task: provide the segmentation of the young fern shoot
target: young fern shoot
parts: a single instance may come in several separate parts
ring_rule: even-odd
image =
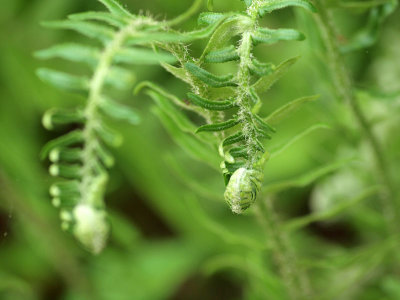
[[[170,54],[155,52],[142,46],[152,44],[155,40],[170,39],[175,36],[167,33],[161,34],[164,30],[164,25],[148,17],[132,15],[114,0],[98,0],[108,8],[109,12],[90,12],[71,15],[67,21],[46,22],[45,25],[52,28],[72,30],[99,41],[101,46],[94,47],[78,44],[63,44],[38,52],[36,56],[43,59],[60,58],[74,62],[85,63],[90,67],[91,73],[89,77],[83,77],[46,69],[39,69],[38,74],[41,79],[63,89],[78,92],[86,97],[85,107],[72,110],[51,109],[43,116],[43,124],[48,129],[52,129],[60,125],[73,124],[78,128],[46,144],[41,155],[43,159],[48,157],[52,163],[49,170],[51,175],[64,178],[65,180],[54,184],[50,189],[53,204],[61,210],[62,229],[71,231],[82,244],[93,253],[98,253],[104,248],[109,232],[109,226],[105,210],[104,194],[108,177],[106,169],[111,167],[115,161],[105,146],[115,147],[121,144],[122,140],[120,135],[109,128],[105,123],[104,116],[127,121],[132,124],[137,124],[140,120],[138,115],[132,108],[119,104],[110,98],[111,91],[126,90],[132,87],[134,77],[129,67],[138,64],[157,64],[161,61],[170,62],[175,60]]]
[[[199,113],[205,118],[208,124],[198,127],[197,133],[212,132],[208,137],[210,141],[214,141],[216,136],[220,155],[223,159],[221,166],[225,180],[226,188],[224,195],[226,201],[234,213],[240,214],[249,207],[255,201],[262,184],[264,164],[268,158],[268,153],[264,147],[263,140],[270,138],[275,129],[271,126],[258,114],[262,104],[260,95],[269,89],[298,58],[292,58],[277,66],[259,61],[253,56],[253,48],[260,44],[270,44],[286,40],[304,40],[304,35],[294,29],[274,29],[259,27],[258,19],[273,11],[290,6],[299,6],[314,12],[314,7],[308,0],[284,1],[277,1],[245,0],[247,8],[246,13],[202,13],[199,18],[199,25],[215,25],[216,29],[199,59],[191,58],[184,47],[164,47],[173,53],[181,63],[181,69],[164,63],[167,71],[191,85],[192,92],[187,95],[191,104],[186,107]],[[238,74],[218,76],[207,71],[204,66],[208,64],[226,63],[230,61],[238,61]],[[237,36],[241,39],[238,46],[230,44],[232,38]]]

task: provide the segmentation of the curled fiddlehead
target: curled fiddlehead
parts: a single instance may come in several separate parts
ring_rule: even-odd
[[[207,124],[201,126],[197,129],[197,133],[214,133],[207,137],[212,141],[217,140],[219,152],[223,159],[221,166],[226,183],[225,199],[234,213],[241,213],[254,202],[261,187],[264,164],[268,157],[268,153],[264,148],[263,140],[270,138],[275,129],[271,126],[258,114],[262,103],[260,95],[269,89],[298,58],[290,59],[277,66],[257,60],[253,54],[253,48],[260,44],[272,44],[279,41],[292,40],[304,40],[304,35],[294,29],[274,29],[259,27],[258,19],[275,10],[291,6],[297,6],[305,8],[311,11],[315,11],[314,6],[308,0],[278,0],[274,1],[246,0],[247,9],[245,13],[202,13],[199,18],[199,24],[210,26],[215,24],[216,28],[199,60],[191,58],[186,49],[181,45],[163,46],[176,56],[182,67],[175,67],[164,63],[165,69],[191,86],[192,92],[187,95],[190,105],[179,105],[197,112],[205,118]],[[206,65],[237,61],[238,69],[237,74],[215,75],[206,69]],[[238,46],[231,43],[233,37],[239,37],[240,41]]]

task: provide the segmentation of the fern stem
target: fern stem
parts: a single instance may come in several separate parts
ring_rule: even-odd
[[[268,238],[269,245],[271,245],[275,261],[288,292],[289,297],[294,300],[299,299],[312,299],[310,286],[308,277],[298,265],[296,256],[290,245],[289,238],[284,230],[281,229],[281,225],[275,213],[271,197],[267,197],[261,201],[257,201],[255,212],[257,219],[260,224],[264,229]]]
[[[396,233],[396,221],[399,217],[399,212],[396,193],[396,188],[392,180],[388,163],[385,158],[383,148],[375,135],[369,122],[362,110],[354,94],[352,81],[342,55],[338,46],[333,20],[330,12],[321,0],[317,0],[315,3],[319,12],[315,17],[324,43],[326,48],[331,75],[333,79],[335,88],[339,98],[344,100],[349,106],[365,137],[368,141],[375,159],[378,176],[384,185],[385,189],[381,196],[382,205],[384,214],[390,230],[392,233]]]
[[[255,31],[257,27],[258,15],[258,11],[261,6],[266,4],[261,1],[256,0],[247,8],[247,13],[253,23],[248,27],[251,28],[243,33],[238,50],[240,61],[237,77],[239,80],[238,85],[237,102],[239,106],[238,116],[243,125],[243,134],[245,137],[249,159],[247,163],[249,167],[253,166],[259,158],[256,154],[258,150],[258,145],[256,128],[254,126],[255,121],[252,109],[250,96],[251,76],[249,69],[251,63],[253,44],[252,39],[252,35]]]
[[[113,41],[111,40],[99,58],[99,62],[94,72],[90,85],[88,101],[84,114],[87,121],[83,132],[85,144],[84,143],[82,156],[83,160],[81,190],[82,201],[87,204],[92,205],[102,206],[103,203],[98,203],[102,197],[92,197],[93,191],[96,195],[99,192],[91,190],[93,179],[99,176],[107,176],[104,174],[98,174],[97,166],[100,166],[98,155],[96,155],[96,145],[97,141],[96,132],[96,127],[99,123],[98,108],[107,75],[109,73],[115,54],[122,46],[126,38],[134,33],[134,28],[138,20],[135,20],[115,34]]]

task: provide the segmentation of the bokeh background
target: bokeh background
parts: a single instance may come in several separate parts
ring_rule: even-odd
[[[0,12],[0,300],[59,299],[287,299],[284,281],[279,275],[270,251],[264,246],[268,237],[256,221],[252,212],[239,217],[232,215],[223,201],[223,180],[220,173],[206,164],[195,160],[175,144],[154,112],[152,100],[144,94],[136,96],[128,92],[121,101],[139,109],[144,121],[135,127],[120,123],[111,124],[124,134],[124,146],[112,151],[118,161],[112,170],[106,198],[112,230],[108,246],[102,254],[94,256],[86,251],[68,234],[61,230],[57,209],[51,206],[48,189],[53,180],[47,173],[48,163],[39,160],[40,149],[46,142],[61,133],[46,131],[41,124],[41,116],[50,107],[69,107],[82,103],[84,99],[55,89],[41,82],[34,73],[38,67],[49,66],[62,70],[76,68],[60,61],[44,62],[34,59],[33,52],[57,43],[84,40],[73,33],[46,29],[40,26],[42,20],[64,19],[68,14],[90,10],[102,10],[103,6],[94,0],[2,0]],[[310,15],[296,10],[283,10],[264,19],[263,24],[273,27],[299,27],[309,38],[304,42],[290,42],[256,49],[260,59],[276,63],[301,54],[301,59],[283,79],[265,96],[264,115],[296,97],[319,94],[320,99],[297,112],[277,126],[278,132],[268,144],[267,149],[275,149],[316,124],[329,124],[330,131],[318,126],[271,160],[266,167],[266,184],[299,180],[297,186],[274,195],[278,217],[284,221],[312,213],[324,212],[355,197],[374,181],[373,171],[361,174],[360,168],[334,168],[318,181],[306,180],[304,175],[333,162],[356,157],[359,165],[372,165],[367,148],[345,105],[336,98],[314,22]],[[387,256],[391,240],[383,238],[385,227],[378,199],[371,195],[328,221],[310,223],[289,237],[301,264],[306,270],[319,299],[400,299],[399,265],[395,258]],[[348,55],[347,63],[355,80],[358,96],[371,119],[381,120],[376,128],[395,171],[399,163],[399,152],[400,30],[400,14],[398,9],[384,24],[376,45]],[[123,0],[132,12],[148,12],[159,18],[172,18],[188,8],[192,1],[138,0]],[[187,91],[186,86],[158,67],[138,67],[135,72],[139,80],[152,80],[182,98]],[[367,22],[367,10],[335,10],[336,21],[344,42]],[[241,10],[245,6],[239,1],[215,1],[215,11]],[[198,55],[205,42],[194,42],[190,50],[193,56]],[[197,25],[194,17],[180,28],[189,31]],[[215,71],[221,73],[234,67],[228,64]]]

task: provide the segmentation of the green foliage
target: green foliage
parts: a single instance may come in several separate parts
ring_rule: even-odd
[[[270,2],[257,1],[253,3],[246,2],[248,8],[245,14],[241,13],[204,13],[199,16],[198,24],[219,24],[210,38],[199,60],[189,58],[182,48],[167,47],[182,64],[181,68],[165,65],[166,69],[178,78],[190,84],[193,92],[187,95],[192,104],[204,111],[201,115],[206,118],[207,124],[199,127],[197,133],[208,132],[217,133],[220,155],[223,159],[221,166],[227,187],[224,198],[235,213],[240,213],[249,207],[255,200],[260,190],[262,179],[263,167],[268,155],[261,140],[271,138],[270,133],[275,132],[274,128],[267,123],[257,114],[262,104],[260,94],[268,90],[287,70],[298,58],[291,59],[275,67],[270,63],[259,62],[253,55],[253,47],[259,44],[273,44],[283,40],[304,40],[304,35],[293,29],[272,29],[259,27],[258,22],[259,17],[271,11],[289,6],[298,5],[312,10],[315,8],[307,1]],[[216,75],[205,69],[205,64],[223,63],[237,60],[238,70],[236,75]],[[216,97],[210,95],[213,88],[229,88],[230,98]],[[223,112],[236,108],[233,117],[226,118]],[[230,44],[235,37],[239,37],[240,42],[238,46]],[[237,203],[245,203],[238,208]],[[234,181],[229,181],[233,175]],[[250,187],[252,181],[255,187]],[[246,186],[245,191],[241,188]]]
[[[62,229],[71,231],[91,252],[98,253],[104,248],[109,231],[109,227],[104,208],[104,192],[108,177],[106,169],[112,166],[115,161],[105,146],[118,147],[121,143],[122,137],[105,124],[104,116],[119,120],[124,120],[136,126],[140,121],[138,112],[111,99],[105,88],[124,90],[131,88],[134,78],[128,68],[129,65],[154,64],[173,61],[172,57],[162,52],[154,53],[152,50],[131,45],[138,35],[141,44],[151,46],[155,41],[152,36],[157,35],[159,40],[163,40],[163,34],[158,34],[161,25],[150,18],[141,16],[133,16],[116,1],[101,1],[108,9],[110,13],[89,13],[72,15],[69,20],[43,23],[47,27],[59,29],[69,29],[98,40],[102,43],[101,47],[88,46],[77,44],[63,44],[37,52],[36,56],[41,59],[60,58],[74,62],[87,63],[91,69],[91,75],[84,77],[47,69],[39,69],[37,73],[41,79],[59,88],[79,92],[87,98],[83,108],[75,111],[51,110],[46,113],[43,119],[44,126],[49,130],[59,125],[75,124],[81,127],[48,143],[42,151],[42,158],[49,156],[53,163],[49,170],[51,175],[71,180],[55,184],[50,188],[54,206],[61,208]],[[150,32],[147,38],[141,36],[141,32]],[[107,24],[105,25],[93,22],[93,20]],[[166,32],[167,40],[172,37]]]
[[[348,43],[347,43],[341,47],[341,51],[345,53],[362,49],[370,47],[376,43],[379,37],[380,32],[384,22],[386,18],[392,14],[395,10],[398,4],[397,0],[391,0],[389,1],[359,1],[347,3],[341,2],[337,3],[339,7],[343,7],[351,9],[358,8],[371,8],[368,14],[366,25],[350,39]]]
[[[400,69],[397,0],[348,1],[226,1],[105,1],[5,0],[0,11],[0,128],[0,229],[0,299],[173,299],[341,299],[399,299],[398,257],[399,183],[399,83]],[[46,26],[68,30],[48,31],[37,25],[43,20],[60,18],[72,12],[66,21],[44,22]],[[62,226],[72,234],[62,232],[54,206],[59,208]],[[104,247],[107,238],[107,247],[96,256],[90,255]],[[62,94],[47,83],[68,92]],[[37,52],[44,45],[56,45]],[[108,11],[96,11],[103,6]]]

